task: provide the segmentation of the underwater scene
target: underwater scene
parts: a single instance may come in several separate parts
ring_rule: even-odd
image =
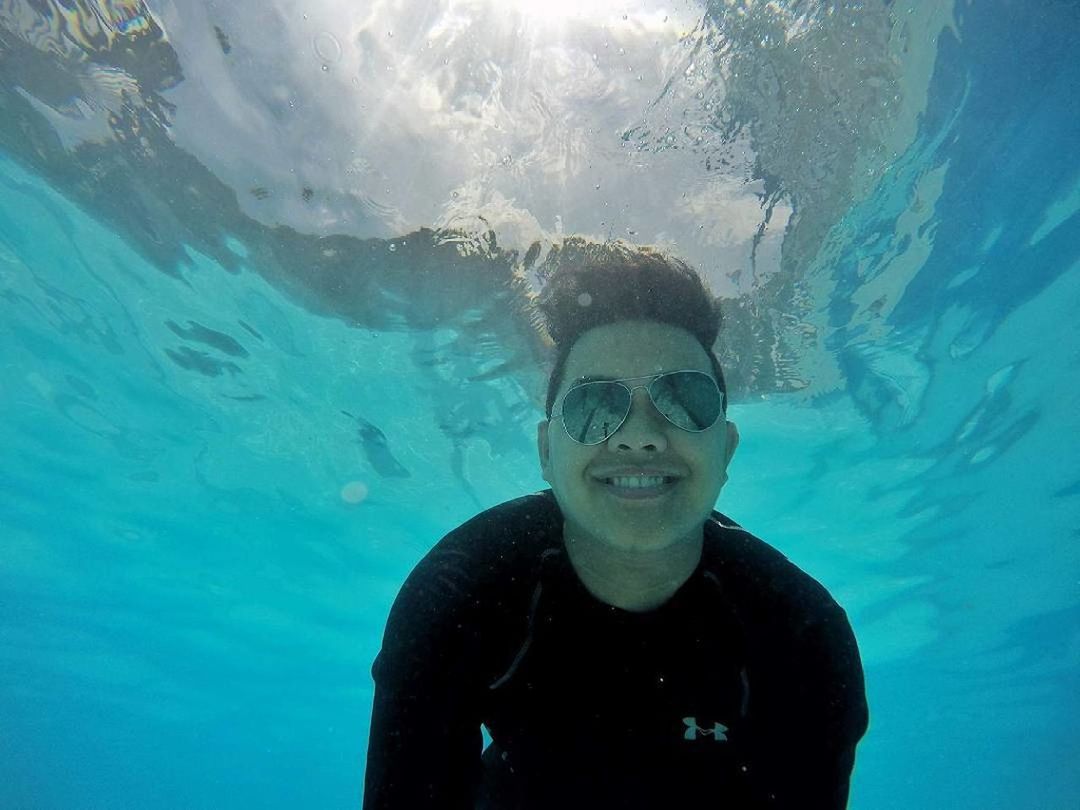
[[[1080,4],[1072,0],[307,0],[0,0],[0,809],[360,808],[375,697],[372,673],[391,606],[412,569],[444,535],[484,509],[546,488],[536,448],[554,346],[535,305],[556,260],[591,242],[654,246],[696,268],[718,300],[722,323],[716,348],[741,441],[717,507],[824,585],[847,613],[861,653],[871,720],[855,757],[849,806],[856,809],[1073,810],[1080,806],[1080,120]]]

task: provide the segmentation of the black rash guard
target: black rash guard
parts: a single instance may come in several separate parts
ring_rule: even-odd
[[[376,687],[365,786],[364,810],[574,810],[581,808],[664,810],[691,806],[724,810],[783,808],[838,810],[846,806],[856,745],[869,725],[860,657],[847,616],[822,586],[771,547],[716,512],[705,525],[703,558],[687,582],[660,608],[639,614],[608,605],[590,595],[573,570],[563,545],[561,512],[549,490],[488,509],[443,538],[412,571],[393,605],[373,672]],[[489,730],[493,743],[482,753],[481,723]]]

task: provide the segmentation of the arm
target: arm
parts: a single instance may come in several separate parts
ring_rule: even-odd
[[[856,747],[869,728],[869,709],[866,697],[864,674],[857,642],[846,613],[842,609],[823,629],[829,640],[823,644],[829,664],[825,668],[828,678],[825,691],[825,725],[835,743],[831,748],[831,756],[826,764],[830,771],[829,782],[832,786],[833,806],[842,809],[847,807],[851,774],[854,766]]]
[[[423,576],[418,568],[405,584],[390,613],[381,650],[373,666],[375,695],[365,782],[364,810],[420,810],[427,808],[472,810],[480,776],[482,739],[469,666],[474,659],[468,644],[470,624],[452,597],[461,593],[448,576]]]
[[[758,671],[750,670],[750,731],[744,742],[749,768],[747,779],[755,799],[751,807],[790,810],[846,810],[856,746],[867,730],[869,719],[863,672],[857,642],[846,614],[823,586],[800,570],[777,550],[745,531],[724,515],[714,512],[713,535],[724,545],[718,568],[728,568],[725,581],[754,624],[741,626],[758,659]]]
[[[847,807],[851,774],[854,766],[856,745],[868,729],[869,713],[865,693],[864,677],[856,640],[845,613],[837,607],[828,617],[806,629],[800,670],[804,673],[799,690],[801,707],[792,745],[786,747],[791,758],[787,765],[792,778],[786,789],[786,799],[779,805],[804,810],[843,810]]]

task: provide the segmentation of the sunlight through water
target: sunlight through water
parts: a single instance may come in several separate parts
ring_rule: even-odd
[[[404,0],[289,2],[282,0],[0,0],[0,807],[9,808],[359,807],[372,706],[372,669],[390,606],[408,573],[444,533],[490,506],[543,488],[535,446],[553,345],[534,308],[555,256],[591,240],[659,246],[696,266],[718,297],[724,323],[717,346],[742,440],[718,507],[821,581],[849,613],[865,664],[872,726],[858,750],[850,807],[1074,810],[1079,796],[1080,485],[1074,436],[1080,435],[1080,170],[1075,96],[1080,13],[1074,3],[946,2]]]

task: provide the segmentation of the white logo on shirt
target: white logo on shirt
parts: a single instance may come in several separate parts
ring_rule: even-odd
[[[684,739],[689,740],[694,740],[698,739],[698,735],[708,736],[712,736],[715,741],[728,741],[726,733],[729,728],[718,722],[713,724],[712,728],[705,728],[699,725],[696,717],[684,717],[682,723],[687,727],[684,733]]]

